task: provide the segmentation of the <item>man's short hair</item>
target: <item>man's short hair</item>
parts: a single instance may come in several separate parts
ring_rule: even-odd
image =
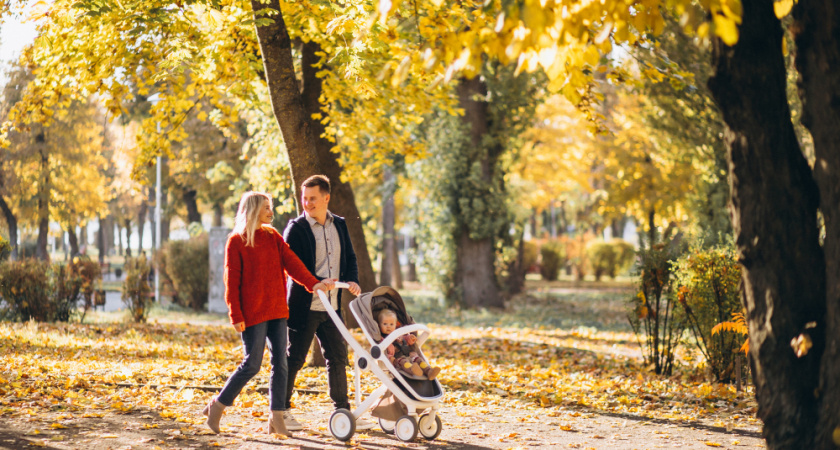
[[[328,178],[324,175],[313,175],[308,178],[302,183],[302,187],[313,187],[317,186],[323,194],[329,194],[331,190],[330,186],[330,182]]]

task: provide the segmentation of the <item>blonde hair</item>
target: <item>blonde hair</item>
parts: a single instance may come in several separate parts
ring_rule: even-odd
[[[242,236],[246,246],[254,247],[254,235],[257,229],[262,227],[259,216],[266,200],[273,208],[271,196],[265,193],[253,191],[248,191],[242,196],[235,219],[235,223],[232,234],[237,234]]]
[[[397,315],[396,312],[390,309],[384,309],[379,312],[379,313],[377,317],[377,322],[381,324],[383,319],[387,317],[391,317],[392,318],[397,319]]]

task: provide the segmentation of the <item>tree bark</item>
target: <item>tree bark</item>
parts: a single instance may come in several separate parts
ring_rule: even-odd
[[[36,251],[36,258],[47,261],[49,257],[47,250],[47,243],[49,228],[49,203],[50,199],[51,181],[49,163],[49,155],[46,150],[45,137],[43,131],[36,136],[36,142],[40,143],[41,147],[40,154],[40,166],[41,180],[38,185],[38,233]]]
[[[385,168],[383,174],[382,211],[382,224],[383,228],[381,261],[379,285],[384,286],[392,286],[392,272],[394,264],[393,260],[395,252],[394,230],[395,216],[395,209],[394,192],[395,184],[394,175],[390,168]]]
[[[79,245],[78,238],[75,231],[75,226],[70,226],[66,227],[66,231],[68,235],[68,240],[70,248],[70,255],[75,256],[79,255]]]
[[[130,244],[131,228],[131,220],[127,218],[124,222],[125,224],[125,257],[131,257],[132,255]]]
[[[17,260],[18,254],[18,230],[17,219],[3,197],[0,195],[0,209],[2,212],[6,221],[9,232],[9,238],[11,246],[11,252],[10,259],[13,261]]]
[[[410,282],[414,282],[418,281],[416,267],[416,256],[418,252],[418,247],[416,237],[412,234],[409,238],[409,248],[407,252],[407,269],[406,280]]]
[[[140,255],[143,251],[143,238],[146,221],[146,218],[148,210],[148,201],[142,201],[138,213],[138,247],[137,254]],[[152,227],[152,231],[154,234],[154,227]]]
[[[195,222],[201,223],[201,215],[198,210],[197,203],[197,191],[193,189],[183,189],[183,199],[186,206],[187,212],[187,224]]]
[[[813,139],[816,160],[813,171],[820,194],[820,209],[823,214],[825,229],[824,250],[826,286],[826,344],[821,363],[819,390],[821,394],[815,442],[815,448],[836,448],[833,434],[840,425],[840,340],[840,210],[840,113],[840,5],[831,0],[801,0],[794,8],[796,36],[796,66],[801,76],[799,88],[803,104],[802,122],[810,131]]]
[[[323,137],[323,126],[319,120],[312,119],[311,114],[322,113],[319,100],[321,92],[321,81],[316,75],[317,69],[311,65],[321,61],[315,54],[319,46],[313,42],[304,44],[302,53],[303,87],[302,93],[295,74],[294,63],[291,51],[291,42],[278,0],[270,0],[266,5],[258,0],[252,0],[253,10],[271,9],[277,11],[271,24],[257,27],[257,31],[272,107],[283,136],[290,163],[296,204],[300,213],[299,191],[302,181],[314,174],[325,174],[331,181],[331,211],[345,218],[357,258],[361,288],[366,291],[372,290],[376,284],[365,240],[360,217],[351,186],[341,180],[341,168],[332,149],[333,144]]]
[[[334,144],[325,137],[326,128],[321,120],[313,119],[311,115],[320,113],[326,119],[327,113],[322,110],[319,99],[323,89],[322,80],[317,76],[317,72],[324,69],[316,67],[321,61],[317,53],[322,51],[320,47],[315,41],[302,44],[302,75],[303,87],[301,96],[305,112],[305,119],[308,121],[315,147],[320,172],[311,173],[300,178],[300,182],[295,183],[296,200],[300,198],[299,188],[302,181],[312,174],[321,173],[327,176],[331,183],[331,193],[330,210],[345,218],[356,255],[361,289],[366,293],[377,287],[371,258],[368,250],[362,222],[351,185],[342,180],[342,169],[338,160],[338,153],[333,152]],[[350,314],[350,322],[355,323]]]
[[[468,306],[503,307],[504,303],[495,275],[495,249],[493,237],[471,238],[469,227],[463,224],[457,232],[455,240],[457,244],[456,256],[455,285],[456,292],[460,291],[464,304]],[[462,79],[457,86],[460,107],[465,111],[463,119],[469,130],[469,144],[476,154],[481,155],[481,172],[483,180],[491,184],[499,149],[485,149],[483,141],[488,132],[488,124],[489,120],[486,100],[487,88],[479,76],[472,79]]]
[[[816,220],[819,194],[795,135],[786,96],[786,73],[782,50],[782,30],[773,10],[773,3],[762,0],[744,0],[740,38],[733,48],[716,39],[713,49],[714,74],[708,83],[727,125],[725,135],[729,168],[733,224],[742,272],[741,290],[749,327],[751,364],[755,382],[759,416],[764,422],[763,433],[769,448],[780,449],[814,448],[819,364],[824,345],[825,289],[825,270],[823,252],[819,244]],[[790,342],[802,333],[810,334],[814,346],[807,355],[797,359]]]
[[[213,206],[213,218],[212,227],[221,227],[223,223],[223,205],[220,203],[215,203]]]
[[[105,225],[104,221],[101,216],[97,216],[98,223],[97,238],[98,260],[100,264],[104,264],[105,260],[106,247],[105,244]]]

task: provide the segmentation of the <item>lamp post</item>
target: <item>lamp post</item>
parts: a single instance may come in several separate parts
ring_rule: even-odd
[[[161,156],[156,156],[156,163],[155,208],[154,214],[155,220],[155,237],[153,257],[155,262],[154,266],[155,270],[154,283],[154,299],[160,304],[162,304],[160,297],[160,275],[159,252],[161,244],[161,168],[162,160]],[[155,93],[146,99],[154,106],[160,99],[160,93]],[[159,135],[160,132],[160,125],[158,121],[156,125],[156,130]]]

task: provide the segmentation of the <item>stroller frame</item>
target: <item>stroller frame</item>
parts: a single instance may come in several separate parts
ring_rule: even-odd
[[[418,394],[388,359],[384,350],[398,338],[409,333],[418,332],[416,347],[421,357],[425,359],[420,348],[430,335],[430,330],[423,324],[414,324],[401,327],[392,332],[381,343],[376,343],[364,326],[360,327],[371,346],[370,352],[357,342],[331,305],[328,297],[324,291],[318,290],[317,294],[329,316],[345,340],[354,351],[354,368],[355,408],[352,412],[344,409],[336,410],[329,419],[329,429],[337,440],[348,441],[355,432],[355,421],[369,410],[389,392],[407,407],[407,415],[400,417],[390,428],[389,421],[379,420],[380,427],[388,434],[394,433],[400,440],[408,442],[413,440],[419,432],[424,438],[431,440],[438,436],[442,428],[441,420],[437,414],[440,402],[444,396],[443,388],[437,380],[432,380],[437,386],[437,395],[425,397]],[[367,399],[363,399],[360,382],[362,372],[371,371],[383,384],[368,395]],[[362,323],[361,312],[354,299],[350,304],[350,310],[359,323]],[[347,283],[335,282],[336,288],[349,288]],[[404,387],[398,385],[395,379]]]

